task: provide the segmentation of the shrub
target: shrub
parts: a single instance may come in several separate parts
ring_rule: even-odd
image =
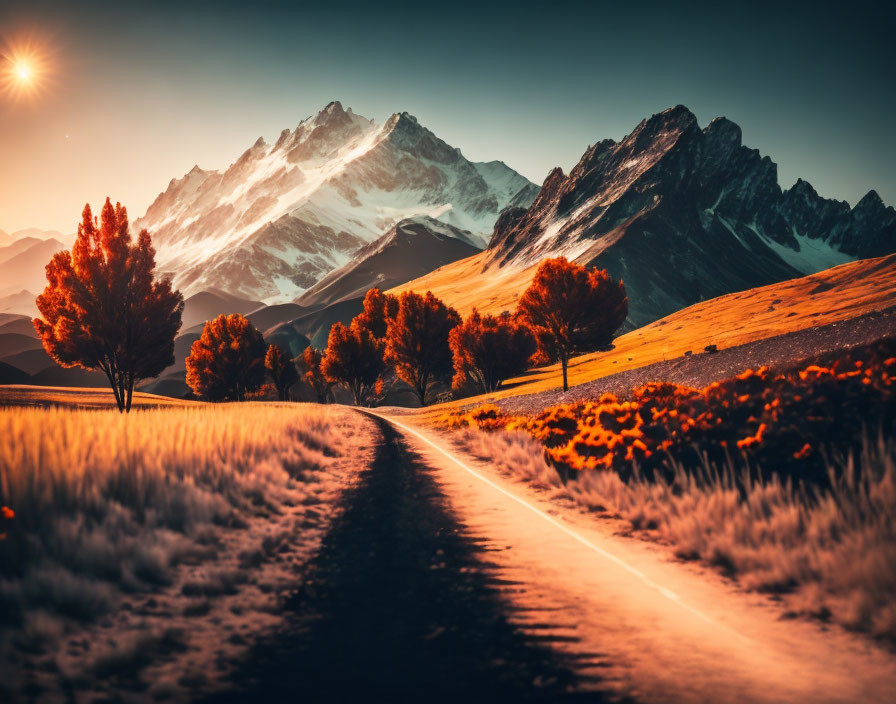
[[[475,412],[460,415],[468,424],[522,430],[543,443],[549,460],[569,471],[613,469],[627,477],[636,463],[644,468],[670,471],[670,460],[692,466],[705,458],[721,466],[731,456],[743,454],[753,462],[785,475],[819,484],[828,483],[825,454],[831,448],[848,453],[857,449],[869,417],[890,433],[896,421],[896,404],[892,403],[896,371],[896,340],[885,340],[873,345],[837,353],[822,364],[810,363],[796,369],[774,373],[765,367],[747,371],[701,390],[668,383],[653,383],[637,388],[625,399],[608,393],[596,401],[552,407],[536,415],[512,417],[497,411],[481,425]]]

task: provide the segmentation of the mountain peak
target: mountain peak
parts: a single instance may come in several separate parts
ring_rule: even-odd
[[[790,190],[795,194],[801,195],[806,198],[813,198],[811,199],[819,198],[817,192],[811,184],[799,177]]]
[[[728,144],[734,147],[739,147],[742,143],[742,131],[739,125],[723,116],[712,119],[703,132],[707,139],[717,144]]]
[[[346,113],[341,103],[342,102],[338,101],[332,101],[325,106],[318,114],[318,116],[340,116]]]
[[[647,124],[656,123],[670,124],[670,123],[686,125],[690,123],[696,123],[697,119],[694,113],[684,105],[678,104],[652,116],[647,120]]]
[[[869,209],[873,208],[876,209],[885,205],[883,201],[876,190],[872,189],[857,203],[856,208]]]
[[[386,122],[384,126],[385,130],[390,132],[395,131],[405,131],[414,132],[422,128],[416,117],[407,112],[401,112],[399,113],[394,113]]]
[[[469,233],[469,240],[481,246],[502,209],[511,203],[530,204],[535,186],[507,166],[471,163],[406,112],[395,113],[382,126],[345,108],[334,100],[291,130],[281,132],[274,147],[250,148],[225,171],[193,175],[160,194],[137,224],[153,232],[159,269],[174,275],[176,285],[188,294],[214,285],[253,300],[288,301],[345,262],[363,245],[370,243],[405,217],[426,214]],[[434,222],[426,221],[428,230],[437,230]]]

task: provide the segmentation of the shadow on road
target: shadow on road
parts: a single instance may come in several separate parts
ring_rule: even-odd
[[[397,432],[386,422],[376,418],[382,437],[373,465],[345,500],[344,512],[333,527],[299,592],[289,605],[297,627],[255,648],[231,682],[231,692],[215,697],[215,701],[414,701],[429,702],[602,700],[599,694],[570,694],[576,684],[574,659],[551,648],[550,624],[543,623],[526,634],[509,621],[512,611],[498,593],[499,579],[492,572],[479,541],[468,536],[446,507],[446,500],[420,460],[406,448]]]

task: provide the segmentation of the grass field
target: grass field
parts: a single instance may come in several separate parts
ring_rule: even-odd
[[[582,355],[569,362],[569,385],[576,385],[615,373],[682,356],[686,351],[701,352],[708,344],[723,349],[786,333],[854,318],[870,311],[884,310],[896,305],[896,254],[886,257],[849,263],[814,275],[712,299],[677,312],[651,324],[618,337],[612,350]],[[474,257],[445,267],[395,290],[430,290],[465,314],[480,300],[487,303],[478,304],[481,310],[494,313],[507,308],[512,298],[526,287],[527,281],[509,273],[506,279],[475,279],[477,268]],[[439,410],[553,389],[560,386],[560,365],[551,365],[531,371],[520,377],[507,381],[502,389],[493,394],[459,400],[440,406]],[[492,287],[505,286],[506,292],[491,294]],[[431,412],[423,411],[421,418],[427,419]]]
[[[116,407],[116,402],[110,388],[53,387],[20,385],[0,385],[0,406],[86,408],[103,409]],[[133,408],[172,407],[183,407],[197,404],[197,402],[178,399],[135,391],[133,397]]]
[[[33,688],[113,693],[150,687],[163,696],[182,688],[193,674],[206,684],[254,635],[277,621],[276,608],[285,593],[295,587],[296,572],[314,551],[333,514],[338,497],[367,462],[372,430],[367,421],[346,409],[266,403],[138,409],[125,416],[116,411],[63,408],[0,408],[0,503],[15,513],[0,529],[6,535],[0,544],[0,689],[11,696]]]

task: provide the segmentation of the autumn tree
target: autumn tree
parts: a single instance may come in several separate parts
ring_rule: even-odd
[[[352,393],[354,405],[362,405],[369,402],[380,381],[380,376],[385,367],[381,345],[367,328],[354,321],[348,327],[338,321],[331,327],[326,350],[320,365],[324,378],[333,383],[340,383]]]
[[[287,401],[289,397],[289,390],[299,379],[298,373],[294,364],[284,353],[279,345],[273,344],[268,347],[265,359],[265,367],[276,389],[279,401]]]
[[[451,330],[449,337],[449,344],[453,355],[454,375],[451,388],[460,389],[470,380],[477,384],[484,393],[496,391],[503,381],[527,370],[529,360],[536,351],[536,340],[531,330],[516,317],[506,313],[499,316],[481,315],[474,309],[470,316],[461,324]]]
[[[324,375],[321,368],[323,353],[309,345],[295,361],[304,381],[314,393],[318,403],[323,404],[327,403],[334,382],[329,381]]]
[[[241,401],[247,394],[260,388],[265,380],[265,362],[267,349],[261,333],[244,316],[237,314],[227,315],[223,314],[205,324],[201,337],[192,343],[190,355],[186,359],[187,383],[196,395],[214,401],[224,400]]]
[[[386,361],[394,366],[397,375],[412,387],[421,404],[425,406],[430,388],[434,383],[450,381],[453,369],[452,355],[448,340],[450,331],[462,321],[454,309],[447,306],[429,291],[424,295],[409,291],[400,295],[397,315],[389,321],[386,339]]]
[[[540,353],[548,359],[561,362],[564,391],[568,390],[568,361],[574,353],[603,348],[610,344],[614,333],[623,324],[628,312],[628,301],[623,283],[614,281],[604,270],[593,270],[561,258],[543,260],[536,273],[533,281],[518,302],[518,313],[535,334]]]
[[[365,296],[363,303],[363,310],[352,321],[368,329],[377,340],[384,340],[387,334],[388,322],[397,315],[399,307],[399,300],[397,296],[382,293],[379,289],[374,288],[369,290]]]
[[[154,280],[155,253],[150,236],[144,228],[133,242],[125,207],[106,198],[99,222],[93,217],[89,204],[85,206],[73,250],[56,253],[46,268],[48,285],[35,302],[42,317],[34,319],[34,325],[48,355],[61,366],[103,371],[111,385],[119,411],[130,411],[135,385],[141,380],[155,377],[174,362],[174,339],[180,327],[184,300],[167,279]]]

